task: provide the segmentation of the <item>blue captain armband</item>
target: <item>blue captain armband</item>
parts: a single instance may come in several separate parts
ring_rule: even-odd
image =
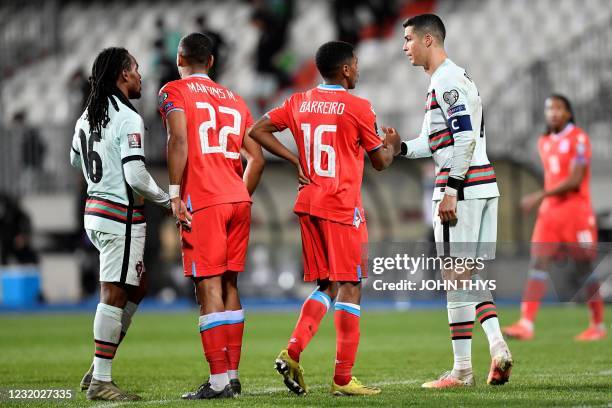
[[[471,131],[473,130],[470,117],[469,115],[459,115],[461,116],[452,117],[448,119],[448,124],[452,134],[454,134],[466,131]]]

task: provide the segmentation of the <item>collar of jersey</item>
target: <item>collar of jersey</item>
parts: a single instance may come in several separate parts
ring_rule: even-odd
[[[207,74],[201,73],[195,73],[188,76],[189,77],[198,77],[207,79],[211,79],[210,78]]]
[[[551,133],[551,134],[555,139],[563,137],[567,135],[574,129],[575,125],[571,123],[568,123],[564,129],[558,133]]]
[[[346,89],[340,85],[320,84],[317,87],[318,89],[336,91],[346,91]]]
[[[436,69],[432,75],[432,79],[438,75],[440,75],[441,71],[444,66],[448,64],[452,64],[452,61],[448,58],[446,58],[440,66]]]

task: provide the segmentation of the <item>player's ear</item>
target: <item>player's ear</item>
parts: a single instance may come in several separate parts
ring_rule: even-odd
[[[433,42],[433,38],[431,34],[427,33],[424,36],[424,41],[426,46],[429,47],[431,46]]]
[[[209,60],[207,66],[207,70],[210,70],[213,66],[215,61],[214,60],[214,56],[212,54],[209,56]]]
[[[123,69],[122,69],[120,77],[123,82],[129,82],[129,70]]]
[[[347,64],[343,64],[341,69],[343,78],[349,78],[350,76],[350,66]]]

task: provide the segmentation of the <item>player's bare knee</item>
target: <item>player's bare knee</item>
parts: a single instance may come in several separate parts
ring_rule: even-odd
[[[128,294],[126,288],[122,284],[114,282],[101,282],[100,291],[100,302],[115,307],[124,308],[128,300]]]
[[[330,297],[332,301],[336,298],[338,291],[338,286],[336,282],[332,282],[327,279],[323,280],[317,280],[318,290],[326,294]]]
[[[338,282],[338,288],[337,301],[356,304],[360,304],[361,292],[361,282]]]
[[[546,257],[539,256],[534,258],[532,264],[533,269],[539,270],[542,271],[548,271],[550,263],[550,258]]]
[[[128,294],[128,301],[134,303],[139,304],[144,298],[148,292],[148,282],[147,275],[143,274],[141,278],[138,286],[133,286],[131,285],[127,286]]]

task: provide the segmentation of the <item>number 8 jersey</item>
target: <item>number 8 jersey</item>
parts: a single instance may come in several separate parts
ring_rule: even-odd
[[[175,110],[183,111],[186,117],[187,129],[188,157],[181,184],[181,197],[191,212],[219,204],[252,201],[242,179],[243,171],[240,152],[246,130],[252,126],[253,120],[249,110],[242,98],[226,88],[214,82],[206,74],[195,74],[188,77],[167,83],[159,92],[159,110],[165,123],[167,116]]]
[[[377,134],[376,117],[370,103],[366,100],[350,94],[345,88],[337,85],[319,85],[318,87],[302,93],[297,93],[288,98],[283,105],[268,112],[267,116],[278,130],[290,129],[298,147],[300,164],[303,171],[312,182],[299,190],[294,210],[298,214],[305,214],[349,225],[364,220],[361,195],[364,161],[364,150],[370,152],[382,147],[382,142]]]

